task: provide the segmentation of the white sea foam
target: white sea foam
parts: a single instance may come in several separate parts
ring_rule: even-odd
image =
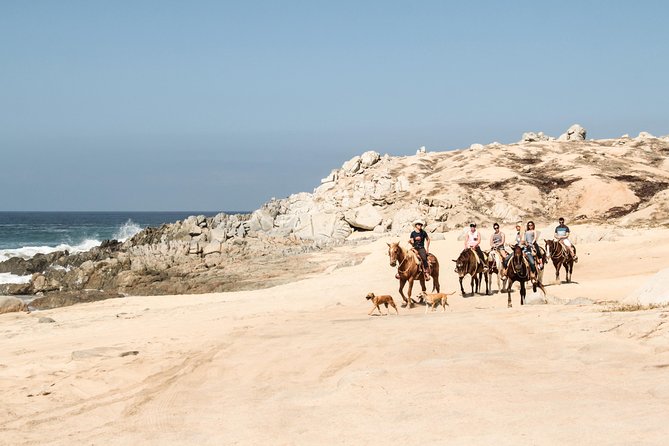
[[[17,284],[27,283],[31,280],[31,275],[21,276],[16,275],[9,273],[0,273],[0,284],[10,284],[8,283]]]
[[[143,229],[129,218],[116,232],[113,236],[113,238],[122,242],[123,242],[140,232]]]
[[[93,239],[88,239],[77,245],[73,246],[66,244],[62,244],[55,246],[30,246],[13,249],[6,249],[0,250],[0,262],[4,261],[10,258],[15,257],[26,259],[30,258],[37,254],[47,254],[58,251],[64,251],[66,250],[71,253],[85,252],[95,247],[100,245],[101,241]]]

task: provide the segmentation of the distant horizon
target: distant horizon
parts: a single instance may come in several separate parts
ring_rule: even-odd
[[[191,2],[104,2],[0,1],[0,112],[1,188],[0,209],[76,210],[212,208],[256,209],[271,199],[314,189],[327,174],[354,156],[370,150],[397,156],[410,155],[423,145],[430,151],[447,151],[495,141],[510,144],[529,131],[558,136],[576,122],[588,130],[588,138],[601,139],[646,131],[659,136],[669,134],[667,72],[669,68],[669,3],[653,0],[641,2],[502,2],[483,0],[477,2],[376,0],[328,2],[274,1],[241,2],[202,0]]]
[[[167,210],[156,211],[152,210],[146,211],[110,210],[0,210],[0,213],[125,213],[129,214],[134,213],[180,213],[207,214],[213,213],[240,214],[252,213],[255,209],[244,211],[236,210],[221,210],[217,211],[211,210]]]

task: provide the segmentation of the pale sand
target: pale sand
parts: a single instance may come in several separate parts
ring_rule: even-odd
[[[630,312],[603,312],[605,305],[564,305],[520,306],[518,293],[513,293],[514,308],[506,309],[506,294],[450,298],[450,311],[424,314],[424,308],[400,309],[400,316],[368,317],[367,292],[390,293],[400,302],[393,270],[388,264],[385,240],[347,250],[370,253],[361,264],[283,286],[258,291],[193,296],[137,297],[100,302],[29,314],[0,314],[2,345],[0,352],[0,444],[179,445],[401,444],[406,445],[667,444],[669,403],[669,308]],[[583,235],[573,283],[547,287],[548,295],[562,300],[583,297],[596,301],[620,301],[658,270],[669,267],[669,230],[621,231],[618,241],[596,241],[604,231],[583,226],[573,231]],[[444,241],[433,241],[432,250],[442,263],[442,292],[459,289],[451,260],[462,249],[456,233],[448,233]],[[37,323],[40,316],[51,316],[57,323]],[[545,282],[555,273],[549,265]],[[138,355],[119,356],[135,350]]]

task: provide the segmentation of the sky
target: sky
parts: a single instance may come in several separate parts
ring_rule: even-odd
[[[669,3],[662,1],[363,1],[202,1],[0,0],[0,211],[81,211],[254,210],[270,199],[314,189],[326,175],[352,157],[369,150],[396,155],[411,155],[422,145],[433,151],[459,149],[474,143],[516,142],[526,130],[558,136],[575,122],[588,129],[588,138],[607,138],[647,131],[655,135],[669,135],[669,26]]]

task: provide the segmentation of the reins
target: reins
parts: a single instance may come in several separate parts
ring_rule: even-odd
[[[408,254],[404,252],[403,248],[399,246],[397,246],[397,248],[403,257],[403,258],[397,267],[398,273],[402,276],[406,275],[410,268],[410,264],[406,269],[402,270],[401,267],[404,263],[409,257],[409,255]]]

